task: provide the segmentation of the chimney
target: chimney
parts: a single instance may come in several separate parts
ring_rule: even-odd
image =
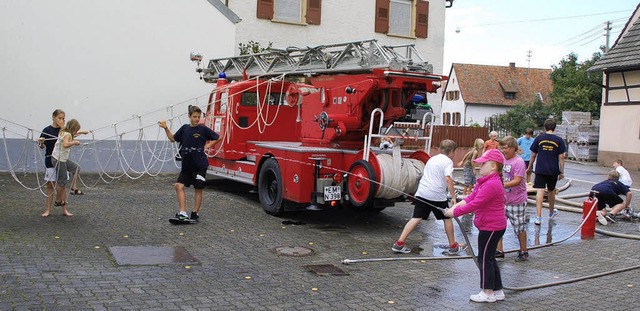
[[[509,65],[510,69],[515,70],[516,66],[515,68],[515,62],[510,62]]]

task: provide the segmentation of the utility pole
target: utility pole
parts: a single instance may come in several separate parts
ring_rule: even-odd
[[[527,76],[528,76],[530,68],[530,63],[532,55],[532,51],[530,50],[528,50],[527,53]]]
[[[605,46],[605,51],[603,52],[607,53],[609,50],[610,35],[611,27],[611,23],[610,21],[606,21],[605,24]]]

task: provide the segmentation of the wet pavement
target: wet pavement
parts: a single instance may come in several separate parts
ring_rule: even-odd
[[[464,253],[452,258],[443,254],[446,241],[442,222],[431,219],[423,222],[407,241],[414,253],[397,255],[389,250],[413,211],[410,203],[402,203],[376,214],[344,210],[289,213],[279,218],[264,214],[255,194],[249,194],[249,186],[222,180],[209,181],[199,224],[174,227],[167,221],[175,212],[174,174],[103,182],[95,175],[83,175],[85,183],[96,186],[84,189],[86,195],[69,197],[69,210],[76,216],[64,217],[59,209],[47,218],[40,217],[45,199],[40,192],[26,189],[9,174],[1,173],[0,207],[3,216],[0,220],[0,310],[103,310],[107,309],[154,310],[473,310],[481,309],[512,310],[528,309],[533,310],[640,310],[640,269],[632,270],[557,286],[523,291],[508,290],[506,300],[488,305],[470,302],[468,296],[479,292],[479,274],[472,260]],[[613,270],[640,265],[638,239],[622,239],[596,233],[594,240],[580,240],[580,231],[560,244],[531,250],[529,262],[515,262],[515,252],[508,253],[500,265],[505,287],[520,287],[567,280]],[[581,220],[581,213],[563,211],[551,222],[545,215],[541,226],[528,223],[528,245],[560,242],[576,230]],[[569,162],[564,170],[573,183],[558,196],[588,192],[593,183],[604,180],[610,168],[584,163]],[[598,229],[640,236],[640,222],[622,220]],[[510,226],[504,237],[505,250],[516,249],[517,242]],[[340,264],[345,259],[373,259],[377,258],[404,258],[400,260]],[[471,225],[471,218],[462,217],[461,222],[468,229],[473,248],[478,233]],[[37,184],[31,174],[17,173],[17,177],[27,188]],[[640,192],[636,185],[632,205],[640,211]],[[456,225],[456,240],[464,241],[460,228]],[[640,173],[632,172],[635,185],[640,184]],[[187,197],[190,203],[194,194],[189,188]],[[580,204],[585,198],[569,199]],[[533,215],[535,208],[529,205],[528,212]]]

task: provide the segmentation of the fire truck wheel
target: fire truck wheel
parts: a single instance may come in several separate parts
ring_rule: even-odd
[[[377,191],[377,179],[373,167],[369,162],[362,160],[358,160],[351,165],[347,179],[347,189],[349,196],[349,201],[353,206],[363,208],[369,208],[373,206],[374,197]]]
[[[258,194],[260,202],[265,212],[268,214],[276,216],[281,214],[284,210],[283,205],[283,184],[281,171],[277,160],[269,157],[263,164],[259,174],[258,187]]]

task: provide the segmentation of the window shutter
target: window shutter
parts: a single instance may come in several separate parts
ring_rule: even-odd
[[[380,33],[388,33],[389,29],[389,18],[390,0],[376,0],[375,21],[375,32]]]
[[[320,25],[321,23],[321,0],[308,0],[306,18],[306,22],[307,24],[316,25]]]
[[[416,4],[416,25],[415,36],[418,38],[428,38],[428,32],[429,2],[420,0]]]
[[[269,19],[269,20],[273,19],[274,13],[274,5],[273,0],[257,0],[257,18],[264,19]]]

